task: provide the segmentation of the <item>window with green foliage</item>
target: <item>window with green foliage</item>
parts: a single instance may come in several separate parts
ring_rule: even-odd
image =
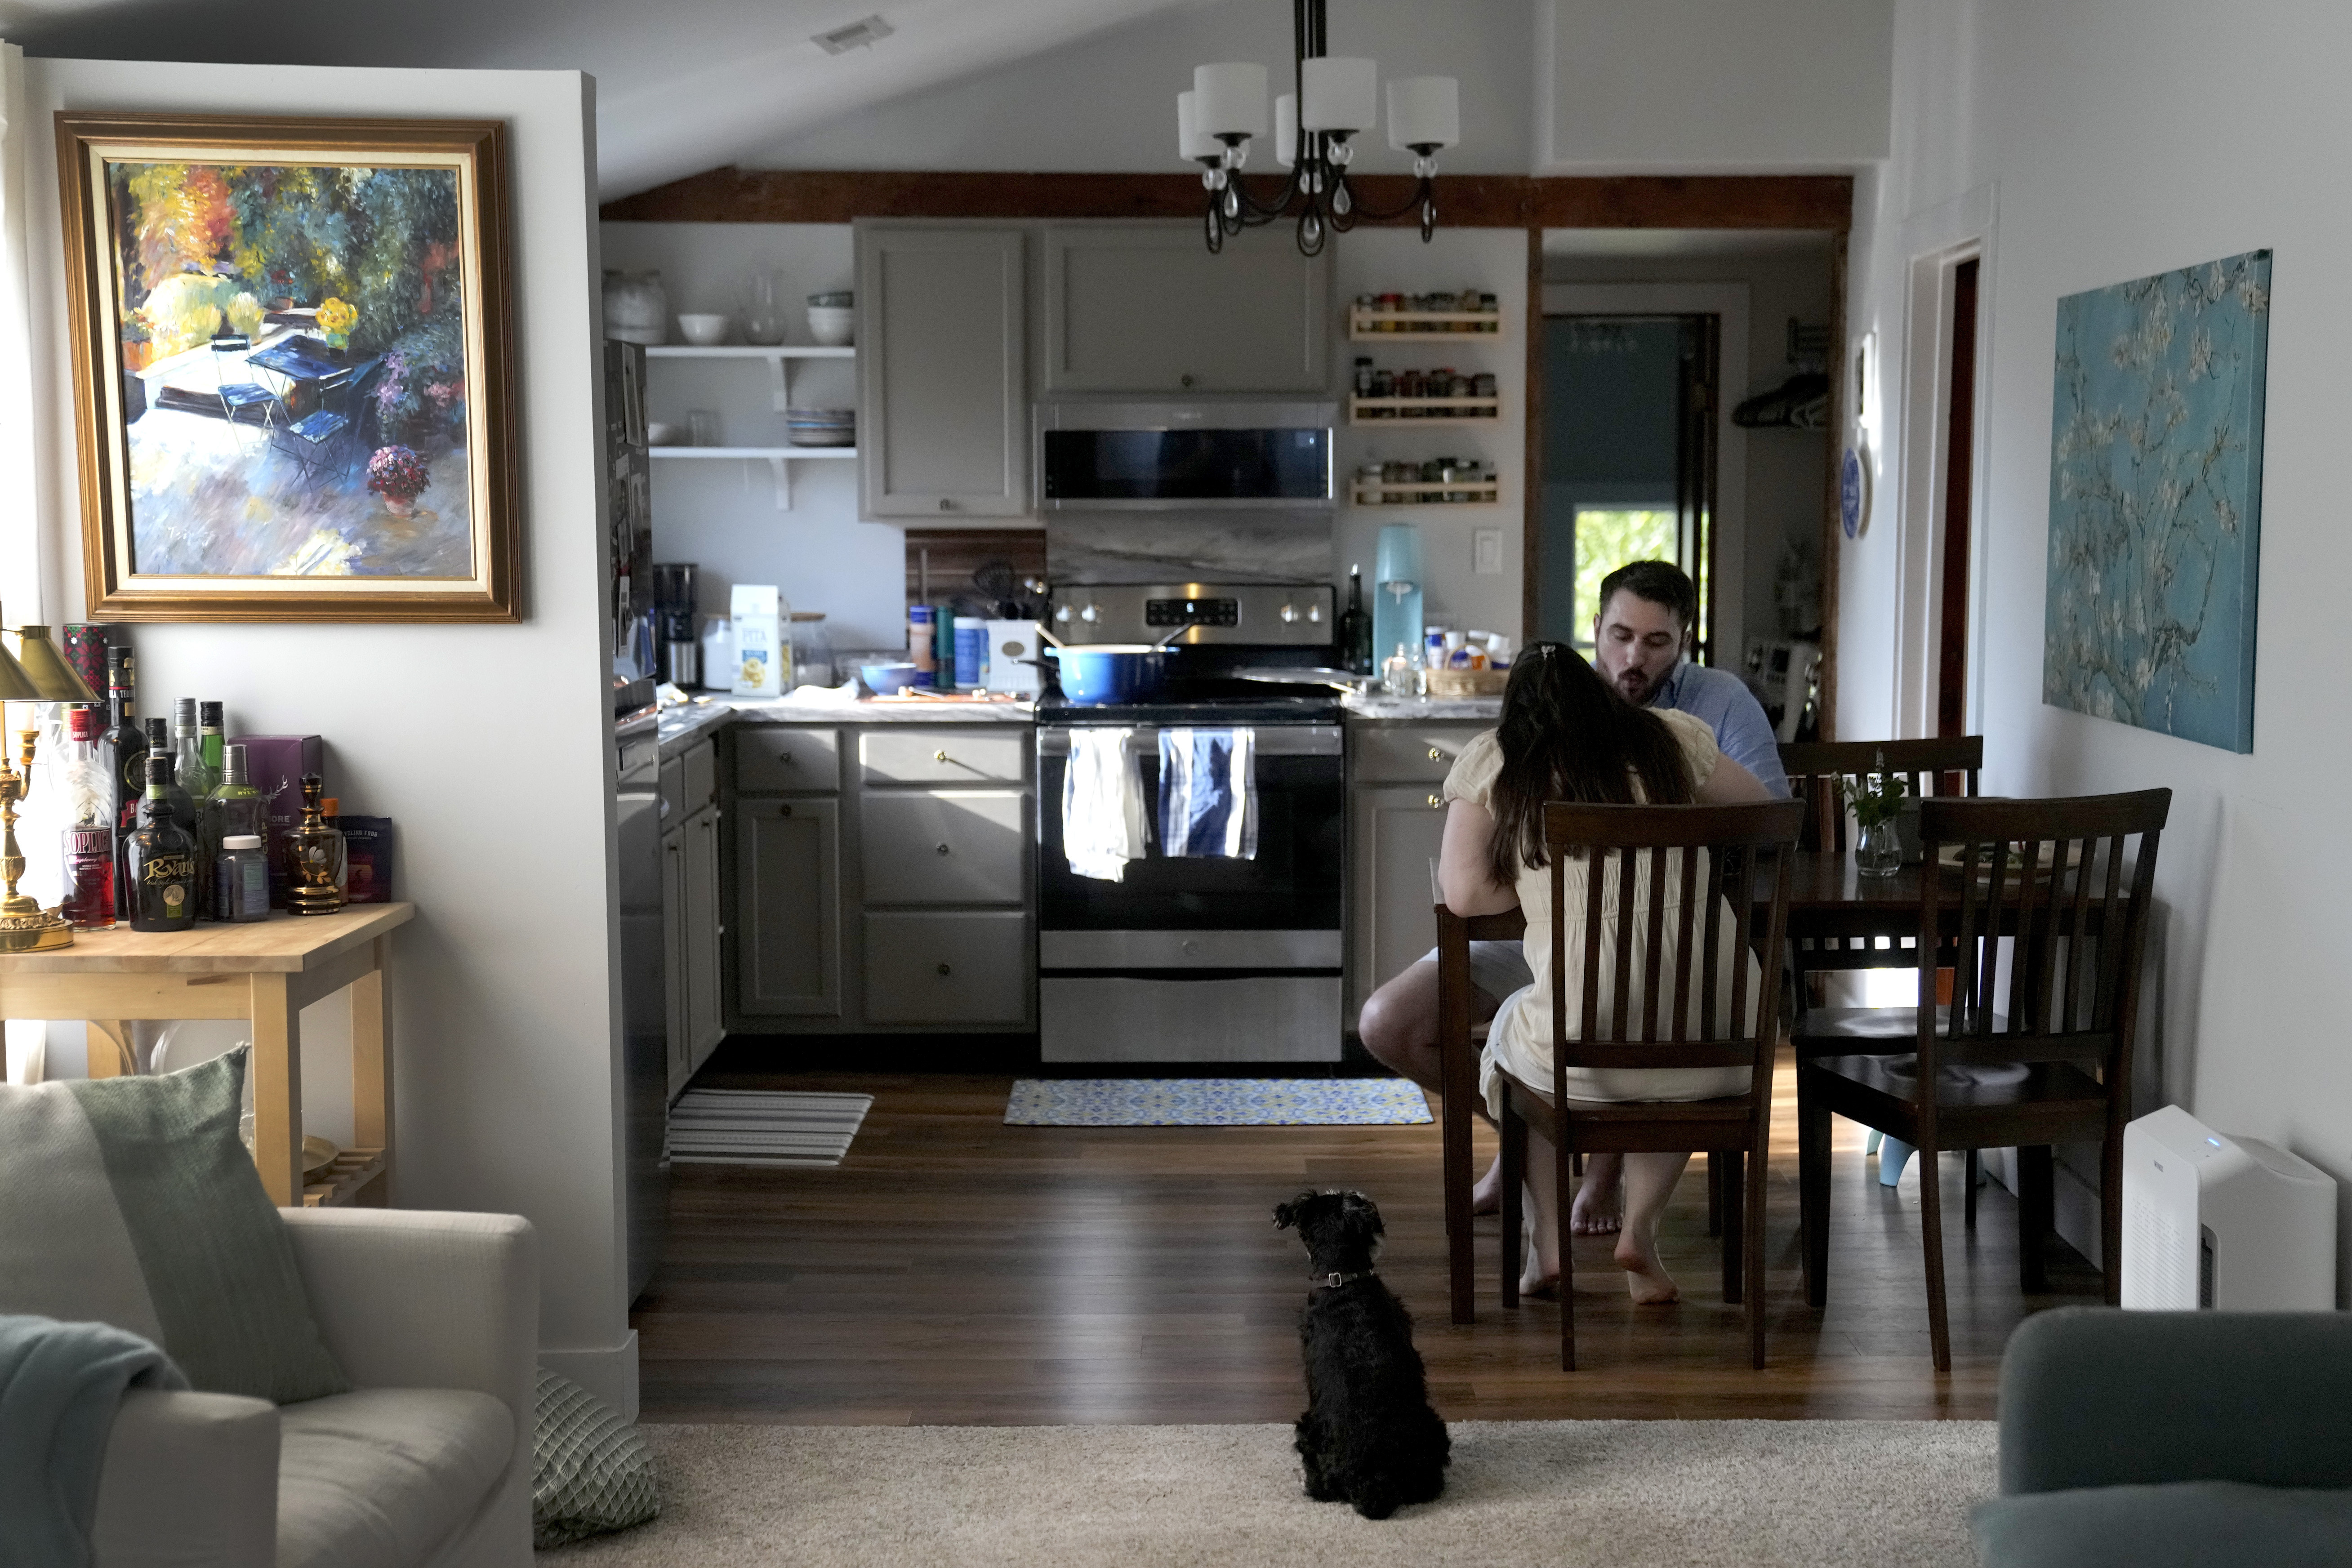
[[[1610,573],[1631,562],[1652,559],[1675,561],[1677,550],[1676,514],[1671,510],[1641,510],[1580,507],[1575,511],[1576,566],[1574,641],[1579,647],[1591,647],[1591,627],[1600,611],[1600,584]]]

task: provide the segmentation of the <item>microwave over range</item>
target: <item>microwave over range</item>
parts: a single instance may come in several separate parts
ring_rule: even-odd
[[[1328,402],[1189,401],[1181,403],[1122,401],[1040,403],[1036,409],[1039,501],[1050,510],[1269,509],[1327,509],[1334,504],[1333,437],[1337,408]]]

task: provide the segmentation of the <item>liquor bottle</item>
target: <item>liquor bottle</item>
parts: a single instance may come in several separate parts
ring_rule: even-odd
[[[316,773],[305,773],[300,782],[304,805],[300,822],[287,834],[285,856],[294,881],[286,900],[289,913],[304,916],[331,914],[345,907],[342,889],[348,875],[347,849],[340,831],[325,825],[322,815],[322,779]]]
[[[59,911],[68,923],[79,931],[106,930],[115,923],[114,773],[101,743],[105,715],[92,706],[69,708],[58,773],[67,823],[61,833],[66,887]]]
[[[260,839],[266,856],[269,831],[267,800],[250,780],[247,749],[242,743],[226,746],[221,781],[202,803],[201,848],[206,867],[215,864],[228,837],[251,836]],[[206,919],[229,920],[235,912],[216,908],[207,896],[212,890],[208,880],[200,911]]]
[[[145,790],[145,774],[149,746],[146,732],[134,712],[135,668],[133,652],[128,647],[115,647],[108,650],[110,725],[100,745],[110,763],[115,859],[119,868],[122,848],[136,826],[137,811]],[[118,911],[128,910],[131,902],[129,887],[119,869],[114,899]]]
[[[198,737],[201,755],[210,779],[215,786],[222,777],[225,765],[225,742],[224,704],[219,701],[204,701],[199,704]]]
[[[1367,676],[1375,673],[1373,658],[1373,631],[1371,618],[1362,606],[1360,566],[1351,565],[1349,605],[1340,619],[1339,630],[1339,652],[1346,668],[1354,673]]]
[[[217,783],[217,773],[206,764],[203,753],[196,700],[184,698],[175,700],[172,731],[175,774],[184,791],[194,800],[202,800]]]
[[[166,773],[163,803],[174,824],[190,837],[192,847],[202,825],[194,805],[187,791],[177,783],[175,773],[176,765],[163,718],[151,718],[147,721],[150,748],[147,767],[152,774],[158,758],[174,762],[174,771]],[[136,826],[145,826],[156,797],[152,778],[139,806]]]
[[[173,815],[172,794],[186,798],[174,781],[173,758],[167,751],[152,752],[147,766],[148,786],[140,812],[140,825],[127,843],[123,864],[134,898],[130,909],[131,928],[138,931],[178,931],[192,928],[194,919],[197,868],[195,842]]]

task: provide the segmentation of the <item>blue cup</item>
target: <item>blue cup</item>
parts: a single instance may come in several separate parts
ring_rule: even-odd
[[[988,637],[985,623],[977,617],[955,617],[953,666],[955,684],[960,689],[976,689],[983,683],[988,650]]]

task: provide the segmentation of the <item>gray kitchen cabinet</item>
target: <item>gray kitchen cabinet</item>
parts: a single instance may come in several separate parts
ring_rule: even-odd
[[[869,730],[860,737],[858,748],[862,781],[867,784],[962,784],[987,782],[1022,783],[1027,776],[1027,760],[1034,738],[1028,730],[966,725],[950,728],[915,730],[896,728]]]
[[[1465,745],[1491,724],[1480,720],[1400,724],[1349,724],[1350,783],[1349,803],[1349,1017],[1352,1020],[1372,991],[1428,953],[1435,942],[1433,865],[1440,851],[1445,814],[1441,786]]]
[[[699,1069],[724,1037],[720,950],[725,935],[719,893],[719,812],[714,807],[696,813],[682,830],[680,892],[683,913],[683,990],[680,1020],[684,1026],[688,1073]]]
[[[1028,1016],[1032,960],[1027,917],[1020,910],[919,913],[898,912],[868,913],[865,918],[866,978],[865,1014],[872,1022],[961,1026],[1024,1023]]]
[[[786,800],[740,799],[734,805],[736,896],[737,1010],[746,1016],[838,1017],[843,1012],[840,894],[840,804],[831,797]]]
[[[662,927],[663,931],[667,1094],[673,1100],[683,1090],[693,1070],[690,1026],[687,1009],[686,956],[685,829],[676,826],[662,834]]]
[[[1221,255],[1207,253],[1198,222],[1049,224],[1043,233],[1044,394],[1325,393],[1328,386],[1329,261],[1300,256],[1288,226],[1279,225],[1229,238]]]
[[[1023,900],[1028,795],[1019,791],[925,791],[868,795],[864,802],[860,839],[865,900],[869,904],[1017,904]]]
[[[1029,476],[1025,231],[1020,226],[876,222],[857,225],[860,510],[865,519],[1003,518],[1028,515],[1033,508]]]

